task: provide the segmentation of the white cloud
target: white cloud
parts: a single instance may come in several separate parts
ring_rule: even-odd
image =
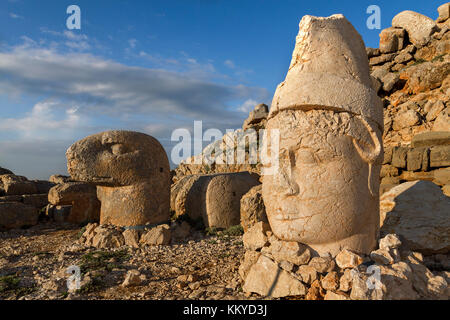
[[[129,45],[131,48],[135,48],[136,46],[138,41],[135,39],[129,39],[128,41]]]
[[[55,110],[59,103],[60,102],[50,100],[40,102],[34,105],[31,111],[22,118],[12,118],[0,119],[0,131],[14,131],[22,138],[39,138],[44,139],[53,136],[57,132],[59,137],[69,137],[73,135],[73,130],[80,126],[82,122],[81,116],[77,113],[78,107],[71,107],[66,109],[61,118],[57,116]]]
[[[14,13],[10,13],[9,16],[14,19],[24,19],[24,17],[20,15]]]
[[[247,114],[254,109],[254,108],[258,103],[257,101],[252,99],[247,99],[238,109],[238,110]]]
[[[233,61],[231,60],[227,60],[224,62],[225,66],[226,66],[232,69],[234,69],[236,67]]]
[[[38,96],[50,95],[54,98],[79,104],[80,112],[111,114],[124,113],[163,114],[190,117],[220,119],[235,117],[229,112],[232,107],[231,101],[260,98],[267,97],[267,90],[240,85],[231,86],[208,81],[206,76],[214,72],[214,67],[211,63],[203,64],[191,61],[191,66],[183,73],[150,68],[132,67],[84,53],[72,53],[62,54],[53,49],[36,47],[35,43],[30,41],[25,45],[16,47],[12,51],[0,53],[0,94],[30,94]]]

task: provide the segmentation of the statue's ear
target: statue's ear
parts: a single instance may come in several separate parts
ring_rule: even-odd
[[[381,134],[376,130],[362,117],[358,116],[359,120],[363,123],[367,130],[372,143],[368,144],[354,138],[353,139],[353,143],[356,149],[361,157],[369,166],[368,183],[368,187],[369,191],[373,197],[378,196],[379,190],[379,179],[378,175],[374,176],[374,169],[375,171],[374,165],[380,164],[383,151]]]
[[[381,144],[382,139],[379,133],[375,130],[373,128],[363,117],[358,116],[358,118],[362,123],[367,130],[372,143],[368,144],[364,142],[357,139],[353,138],[353,143],[359,154],[364,161],[370,164],[374,164],[380,160],[380,156],[382,153],[382,142]]]

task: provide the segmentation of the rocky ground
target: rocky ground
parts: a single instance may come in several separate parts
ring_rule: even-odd
[[[242,293],[238,270],[244,250],[241,236],[233,236],[221,234],[208,235],[203,231],[196,231],[190,239],[181,243],[163,246],[145,246],[138,249],[124,246],[116,249],[98,249],[78,244],[83,229],[69,225],[48,223],[37,225],[27,230],[19,230],[0,234],[0,299],[137,299],[251,299],[252,297]],[[81,290],[69,294],[66,282],[70,275],[65,272],[72,265],[80,266],[82,274]],[[128,284],[122,286],[128,273]]]

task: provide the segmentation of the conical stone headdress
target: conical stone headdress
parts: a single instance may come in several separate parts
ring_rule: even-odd
[[[278,86],[273,99],[269,117],[270,118],[280,111],[288,109],[308,110],[313,109],[327,109],[347,112],[362,116],[366,119],[374,121],[382,131],[383,125],[383,110],[381,101],[372,87],[367,56],[363,40],[359,34],[343,15],[339,14],[328,17],[322,17],[304,16],[301,20],[291,63],[285,80]]]

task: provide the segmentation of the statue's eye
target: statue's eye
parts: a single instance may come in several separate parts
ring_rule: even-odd
[[[299,149],[295,155],[295,160],[297,164],[315,164],[317,161],[317,159],[311,150],[305,149]]]
[[[114,155],[121,155],[125,153],[127,153],[126,147],[122,144],[115,144],[111,146],[111,150]]]

